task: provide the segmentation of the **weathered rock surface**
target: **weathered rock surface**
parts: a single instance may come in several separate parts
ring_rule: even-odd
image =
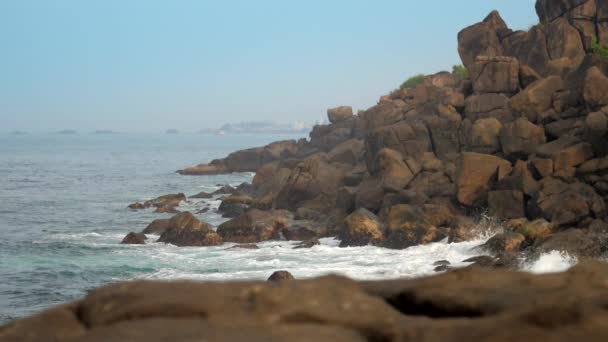
[[[425,278],[360,283],[334,276],[308,280],[243,283],[145,282],[120,283],[95,290],[79,301],[0,327],[0,340],[5,341],[167,341],[311,341],[461,341],[465,340],[490,341],[603,341],[608,334],[608,313],[606,309],[608,265],[601,263],[583,263],[565,273],[537,275],[474,266]]]
[[[148,238],[144,235],[146,234],[140,233],[130,232],[125,236],[121,242],[121,244],[145,244],[145,240]]]
[[[189,212],[184,212],[176,215],[169,220],[168,227],[161,235],[157,242],[169,243],[180,247],[191,246],[215,246],[223,244],[221,237],[214,231],[210,225],[197,219]]]
[[[293,217],[288,211],[281,210],[263,211],[256,209],[251,209],[245,213],[218,226],[217,232],[225,242],[246,243],[255,243],[278,238],[280,233],[288,224]]]
[[[379,244],[384,240],[383,227],[378,217],[364,208],[360,208],[344,219],[344,226],[341,231],[340,237],[341,241],[340,247],[357,246],[364,246],[370,244]]]
[[[161,213],[177,213],[176,207],[179,206],[180,202],[186,200],[186,196],[182,193],[176,194],[170,194],[161,196],[151,200],[148,200],[142,203],[137,202],[129,205],[129,209],[137,210],[144,209],[152,207],[156,208],[154,212]]]

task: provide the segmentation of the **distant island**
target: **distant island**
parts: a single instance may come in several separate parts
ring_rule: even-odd
[[[197,133],[202,134],[234,134],[257,133],[275,134],[296,133],[306,133],[310,131],[313,125],[301,122],[297,122],[285,124],[281,124],[271,121],[246,121],[248,122],[232,123],[227,123],[217,129],[205,128],[207,129],[202,129]]]
[[[77,132],[76,130],[68,129],[63,129],[65,130],[60,130],[56,132],[57,134],[68,135],[72,135],[77,134]]]
[[[119,133],[111,130],[110,130],[96,130],[91,133],[93,134],[116,134]]]
[[[168,129],[164,132],[167,134],[179,134],[179,131],[176,129]]]
[[[16,130],[15,130],[10,133],[13,135],[27,135],[28,133],[24,131]]]

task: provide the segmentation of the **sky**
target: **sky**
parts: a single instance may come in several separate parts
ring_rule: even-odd
[[[367,0],[312,0],[300,1],[278,0],[52,0],[0,0],[0,130],[49,131],[64,129],[89,130],[107,129],[126,132],[154,132],[172,128],[187,131],[218,127],[225,123],[258,120],[271,120],[282,123],[299,121],[312,123],[325,117],[326,108],[350,104],[355,110],[369,108],[382,96],[412,75],[447,70],[460,62],[457,51],[458,30],[481,20],[493,9],[497,9],[512,29],[526,29],[538,21],[534,8],[535,0],[471,0],[461,1]]]

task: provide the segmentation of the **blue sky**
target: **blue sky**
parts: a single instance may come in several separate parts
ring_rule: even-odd
[[[163,131],[168,128],[194,131],[204,127],[219,127],[222,123],[254,120],[295,121],[314,122],[324,116],[326,108],[339,105],[351,105],[356,109],[364,109],[374,104],[378,97],[394,88],[410,75],[446,70],[458,62],[456,35],[459,30],[482,19],[493,9],[498,9],[512,29],[526,29],[538,20],[534,11],[534,0],[399,1],[321,0],[294,1],[282,0],[234,0],[228,1],[162,0],[0,0],[0,117],[3,130],[43,131],[70,128],[80,130],[111,129],[121,131]]]

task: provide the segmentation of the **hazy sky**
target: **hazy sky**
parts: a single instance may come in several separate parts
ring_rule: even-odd
[[[346,104],[360,110],[374,104],[379,96],[396,87],[410,75],[447,70],[459,62],[456,37],[459,30],[482,19],[493,9],[498,9],[511,28],[526,29],[537,20],[533,0],[491,0],[441,1],[397,0],[378,1],[346,0],[313,0],[299,1],[277,0],[96,0],[0,0],[0,115],[2,131],[18,130],[37,131],[70,128],[80,130],[109,129],[124,131],[159,131],[171,128],[194,131],[204,127],[219,127],[222,123],[253,120],[298,121],[313,122],[325,115],[326,108]]]

